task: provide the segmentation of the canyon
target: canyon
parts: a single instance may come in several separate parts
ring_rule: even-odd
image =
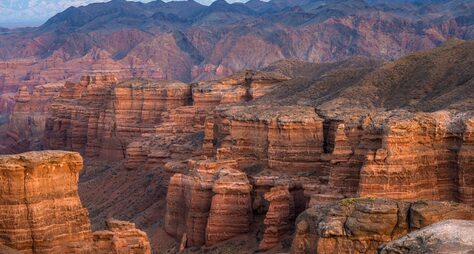
[[[187,83],[180,81],[145,78],[125,78],[119,74],[104,71],[82,76],[79,81],[20,87],[14,96],[5,97],[8,121],[1,125],[0,152],[7,154],[46,149],[75,151],[42,151],[0,157],[0,169],[9,177],[1,178],[16,187],[3,189],[4,212],[6,221],[17,210],[23,219],[5,230],[8,237],[0,236],[0,244],[27,253],[57,252],[65,250],[128,253],[137,247],[141,253],[177,253],[243,253],[260,251],[270,253],[344,253],[351,249],[356,253],[374,253],[409,243],[402,237],[439,227],[436,223],[445,220],[474,220],[474,61],[474,42],[453,39],[436,48],[410,54],[393,61],[386,62],[360,56],[327,63],[281,60],[256,70],[231,71],[223,78]],[[48,218],[40,213],[57,214],[57,232],[72,227],[66,240],[53,235],[45,242],[35,236]],[[28,211],[38,204],[38,219]],[[18,231],[28,233],[31,237],[17,236]],[[70,225],[69,218],[80,225]]]
[[[127,41],[126,51],[119,44],[113,53],[89,44],[90,51],[77,53],[74,48],[66,48],[69,38],[48,56],[34,63],[3,63],[10,76],[2,78],[4,95],[0,99],[4,120],[0,126],[0,154],[14,154],[0,156],[1,181],[0,196],[0,248],[10,248],[21,253],[152,253],[239,253],[345,253],[352,249],[356,253],[388,253],[411,243],[410,237],[448,226],[436,224],[446,219],[460,229],[474,219],[474,42],[446,38],[451,37],[471,38],[473,25],[462,7],[470,7],[469,2],[453,5],[435,4],[431,12],[456,15],[454,20],[443,16],[434,27],[429,19],[399,41],[392,41],[401,22],[393,9],[371,0],[367,12],[381,7],[379,18],[349,15],[348,9],[366,2],[349,1],[326,6],[320,1],[308,1],[278,7],[278,1],[231,4],[219,1],[206,8],[192,1],[165,3],[158,1],[147,4],[113,1],[108,3],[69,9],[53,18],[35,32],[36,39],[27,38],[32,31],[26,30],[23,41],[35,40],[19,53],[25,58],[44,54],[36,44],[54,38],[55,29],[69,29],[75,33],[74,42],[88,44],[82,36],[102,36],[96,29],[100,8],[107,6],[110,16],[126,7],[131,14],[149,7],[145,14],[150,15],[157,8],[167,9],[168,13],[154,13],[153,18],[166,21],[159,26],[184,26],[187,33],[166,33],[149,40],[171,48],[164,49]],[[367,41],[358,41],[343,53],[336,41],[307,46],[313,50],[303,57],[297,48],[274,57],[271,53],[285,50],[285,45],[265,47],[259,36],[289,36],[314,33],[312,29],[343,33],[349,27],[357,26],[356,37],[370,38],[365,22],[391,32],[378,50],[364,51]],[[229,34],[215,40],[216,49],[191,36],[213,38],[214,31],[198,30],[203,26],[223,22],[216,30],[232,25],[242,29],[229,15],[221,17],[222,13],[239,13],[237,21],[249,17],[245,26],[259,26],[271,19],[288,17],[281,26],[287,33],[279,34],[272,25],[263,34],[250,31],[245,36]],[[144,41],[151,34],[117,29],[109,40],[124,42],[121,36]],[[247,46],[221,40],[253,41],[265,57],[250,55],[247,63],[231,62],[252,54]],[[38,75],[31,71],[26,79],[19,64],[34,68],[47,65],[47,70]],[[11,48],[1,45],[0,54],[5,59],[16,58]],[[174,13],[173,5],[192,5],[197,8],[178,14]],[[322,13],[339,11],[338,18],[321,18]],[[102,26],[116,30],[118,20],[112,20]],[[162,33],[159,29],[145,22],[139,26]],[[18,36],[7,30],[0,37]],[[413,50],[431,49],[398,57]],[[286,26],[302,29],[294,34]],[[89,74],[79,77],[86,65]],[[50,59],[61,53],[64,60]],[[119,61],[127,61],[131,66],[123,67]],[[402,20],[414,22],[414,18],[405,16]],[[167,64],[158,69],[157,60]],[[202,26],[188,25],[189,19]],[[289,60],[285,58],[295,58],[312,61]],[[204,50],[212,57],[203,57]],[[49,82],[68,79],[76,81]],[[264,13],[260,19],[255,13]]]

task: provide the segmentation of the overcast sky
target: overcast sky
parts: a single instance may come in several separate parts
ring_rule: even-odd
[[[71,6],[78,6],[85,5],[96,2],[106,2],[111,0],[0,0],[0,27],[13,27],[22,26],[39,25],[57,13],[62,11]],[[215,0],[196,0],[196,1],[206,5],[208,5]],[[246,2],[246,0],[226,0],[229,2]],[[149,2],[154,0],[136,0],[134,1]]]

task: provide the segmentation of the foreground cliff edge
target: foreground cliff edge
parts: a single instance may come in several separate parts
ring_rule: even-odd
[[[60,151],[43,151],[41,152],[29,152],[21,154],[0,156],[0,244],[10,248],[13,254],[15,250],[19,253],[122,253],[151,254],[151,248],[146,234],[135,228],[135,224],[111,219],[107,221],[107,230],[92,232],[88,216],[88,212],[82,205],[78,195],[77,188],[79,173],[83,166],[83,160],[79,153]]]

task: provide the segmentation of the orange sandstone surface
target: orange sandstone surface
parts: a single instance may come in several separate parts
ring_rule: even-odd
[[[45,151],[41,152],[31,152],[15,155],[8,155],[0,156],[1,185],[0,196],[0,220],[1,244],[22,253],[152,253],[146,234],[139,230],[131,223],[112,220],[108,224],[108,230],[96,232],[92,232],[87,209],[83,207],[77,191],[79,173],[83,165],[82,157],[77,152],[53,151]]]

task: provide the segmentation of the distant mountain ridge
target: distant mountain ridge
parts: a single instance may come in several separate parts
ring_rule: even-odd
[[[293,1],[277,0],[268,1],[252,0],[246,3],[228,3],[224,0],[219,0],[206,7],[192,0],[171,2],[155,1],[147,3],[114,0],[106,3],[96,3],[81,7],[71,7],[49,19],[46,23],[36,28],[4,30],[0,33],[0,61],[14,63],[16,69],[13,73],[8,67],[0,71],[0,91],[13,91],[19,84],[31,85],[66,79],[74,79],[86,71],[116,71],[122,77],[138,76],[189,81],[223,76],[247,68],[259,69],[281,59],[296,59],[313,62],[323,62],[340,60],[355,56],[363,56],[391,60],[411,52],[435,47],[450,38],[469,40],[474,38],[474,2],[467,0],[397,0],[393,1],[371,0],[297,0]]]

